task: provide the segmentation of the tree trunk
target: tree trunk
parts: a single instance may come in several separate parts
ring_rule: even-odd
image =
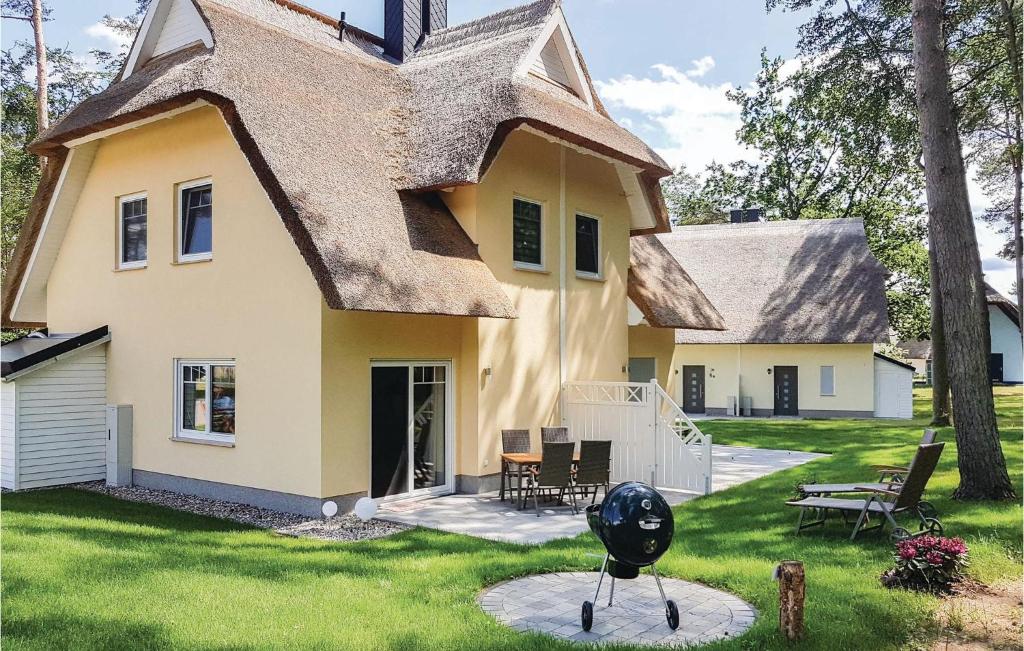
[[[779,623],[780,631],[788,640],[793,641],[802,638],[804,633],[805,575],[804,567],[802,561],[783,561],[777,568],[779,587]]]
[[[950,422],[950,405],[945,336],[943,331],[941,294],[939,284],[935,247],[930,234],[931,225],[929,222],[929,261],[931,317],[931,358],[932,370],[931,377],[932,391],[932,415],[931,426],[948,426]]]
[[[943,321],[961,480],[953,496],[962,499],[994,499],[1010,497],[1014,492],[1008,476],[998,433],[988,369],[988,319],[978,246],[970,207],[961,145],[949,85],[949,71],[942,28],[944,0],[913,0],[912,24],[916,94],[925,169],[926,193],[941,296]]]
[[[1021,201],[1022,197],[1022,158],[1024,158],[1024,138],[1022,138],[1022,112],[1024,112],[1024,77],[1018,45],[1018,34],[1011,0],[1001,0],[1001,6],[1004,22],[1006,51],[1013,75],[1016,101],[1013,111],[1013,140],[1010,144],[1010,153],[1013,171],[1014,191],[1012,219],[1016,276],[1016,295],[1018,314],[1024,314],[1024,263],[1022,263],[1022,235],[1021,231],[1022,211]]]
[[[48,112],[47,55],[43,31],[43,21],[42,0],[33,0],[31,20],[34,35],[36,58],[37,106],[37,132],[41,133],[48,128],[49,121]],[[40,167],[44,167],[47,159],[40,155]]]

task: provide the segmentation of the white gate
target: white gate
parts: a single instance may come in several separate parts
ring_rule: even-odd
[[[574,440],[612,440],[611,478],[613,482],[637,480],[647,482],[659,487],[710,493],[712,473],[711,437],[702,433],[659,385],[654,379],[649,383],[607,382],[567,382],[562,387],[562,419]]]

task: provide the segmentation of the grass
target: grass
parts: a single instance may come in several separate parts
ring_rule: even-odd
[[[331,648],[336,649],[566,649],[579,647],[534,634],[519,634],[498,625],[478,609],[473,599],[484,586],[533,572],[594,568],[600,545],[592,535],[526,548],[420,529],[377,541],[349,544],[293,539],[221,521],[68,489],[4,495],[2,507],[2,643],[5,651],[60,648],[151,649]],[[741,638],[708,646],[712,649],[888,649],[926,646],[934,632],[935,597],[881,588],[877,578],[891,560],[886,537],[870,533],[854,544],[846,540],[847,530],[836,523],[797,537],[793,534],[796,512],[781,505],[799,480],[810,477],[857,481],[869,476],[868,464],[909,460],[922,427],[926,395],[920,393],[916,421],[715,421],[701,424],[718,442],[830,452],[832,456],[677,507],[675,545],[659,564],[661,572],[732,591],[754,604],[760,614],[753,628]],[[965,537],[971,549],[972,573],[985,582],[1021,577],[1021,508],[1019,503],[958,503],[947,498],[957,483],[955,444],[950,430],[941,432],[948,445],[927,496],[938,508],[949,534]],[[778,560],[803,559],[807,573],[807,638],[798,645],[786,645],[776,634],[777,587],[770,575]],[[1015,486],[1021,489],[1021,391],[997,388],[1004,448]]]

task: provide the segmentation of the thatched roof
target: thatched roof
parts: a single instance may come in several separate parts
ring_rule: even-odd
[[[896,346],[906,352],[906,358],[911,359],[931,359],[932,348],[930,339],[920,339],[918,340],[911,340],[898,342]]]
[[[653,235],[631,237],[628,295],[650,325],[656,327],[689,328],[703,330],[725,330],[727,325],[715,307],[661,242]]]
[[[1018,307],[1015,303],[986,282],[985,284],[986,296],[986,303],[990,306],[996,307],[1002,311],[1009,319],[1019,327],[1021,326]]]
[[[667,224],[660,193],[650,190],[669,169],[646,145],[610,120],[598,104],[593,109],[536,81],[510,79],[517,60],[558,2],[547,0],[431,34],[418,54],[400,66],[383,57],[377,40],[351,27],[340,40],[338,22],[286,0],[193,0],[213,36],[214,48],[199,46],[159,57],[78,106],[37,140],[33,150],[53,156],[58,170],[68,141],[200,100],[217,105],[313,273],[329,307],[339,309],[503,317],[515,317],[515,310],[468,237],[432,189],[477,182],[506,134],[518,124],[525,124],[642,169],[641,181],[661,226]],[[30,217],[4,295],[5,319],[43,216],[37,209]],[[41,205],[45,207],[54,184],[43,183]]]
[[[670,234],[656,236],[685,268],[723,316],[729,330],[718,332],[677,329],[677,343],[872,343],[889,341],[885,289],[886,269],[871,255],[861,220],[833,219],[680,227]]]

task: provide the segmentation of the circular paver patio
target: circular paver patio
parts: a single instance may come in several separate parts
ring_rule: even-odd
[[[541,632],[560,638],[579,641],[673,646],[702,643],[740,635],[752,625],[756,616],[754,608],[736,596],[695,583],[665,577],[661,579],[667,598],[675,601],[680,613],[680,626],[673,632],[667,624],[662,603],[654,577],[646,572],[635,580],[616,580],[613,606],[608,606],[610,577],[605,577],[599,600],[594,607],[593,625],[590,632],[583,631],[580,622],[581,607],[585,600],[593,601],[599,574],[594,572],[538,574],[495,585],[481,593],[478,599],[481,608],[499,621],[517,630]]]

